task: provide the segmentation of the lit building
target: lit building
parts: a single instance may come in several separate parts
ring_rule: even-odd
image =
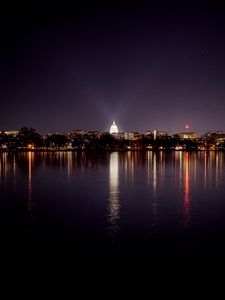
[[[217,142],[220,142],[225,141],[225,135],[222,131],[219,131],[215,132],[207,132],[205,135],[206,138],[213,140]]]
[[[145,132],[144,135],[145,137],[149,138],[153,138],[155,140],[157,138],[164,138],[169,137],[169,134],[167,132],[158,130],[154,130],[154,131],[149,130]]]
[[[17,130],[13,130],[9,131],[5,131],[4,134],[6,135],[10,135],[14,137],[16,137],[19,133],[19,131]]]
[[[118,134],[118,128],[116,124],[115,125],[115,121],[113,121],[113,123],[110,128],[110,134]]]
[[[184,139],[194,139],[198,138],[198,134],[195,132],[181,132],[183,133],[178,133],[179,138]]]
[[[99,131],[92,131],[84,130],[78,129],[80,130],[72,130],[66,134],[70,138],[75,138],[90,137],[99,138],[101,134],[100,133]]]
[[[128,132],[127,134],[126,132],[124,136],[126,140],[130,140],[132,141],[141,139],[142,135],[140,133],[136,132]]]

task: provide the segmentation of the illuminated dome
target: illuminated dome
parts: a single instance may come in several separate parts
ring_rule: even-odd
[[[115,125],[115,121],[113,121],[113,125],[112,123],[110,130],[110,134],[117,134],[118,132],[118,128],[116,124]]]

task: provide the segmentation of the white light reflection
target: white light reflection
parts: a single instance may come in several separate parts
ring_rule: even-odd
[[[147,171],[148,185],[151,183],[152,165],[152,151],[150,152],[149,150],[147,153]]]
[[[216,166],[216,171],[215,169],[216,174],[215,179],[216,177],[216,187],[218,187],[219,177],[219,164],[218,153],[216,153],[216,159],[215,157],[216,162],[215,160]]]
[[[152,180],[153,190],[153,197],[152,208],[153,214],[156,218],[157,214],[157,206],[156,197],[157,181],[157,163],[156,154],[154,151],[153,156],[153,176]]]
[[[157,165],[156,158],[156,154],[154,151],[153,158],[153,192],[155,196],[157,185],[157,172],[156,163]]]
[[[209,153],[205,152],[204,161],[204,189],[206,189],[207,185],[207,177],[208,173],[207,175],[208,171],[207,173],[208,159],[208,154]]]
[[[112,242],[115,242],[119,228],[119,223],[118,225],[119,219],[120,206],[119,201],[119,159],[118,152],[114,152],[110,154],[109,165],[109,211],[108,215],[109,225],[109,231],[110,237]]]
[[[161,185],[164,185],[165,183],[165,156],[164,158],[165,153],[162,151],[160,151],[160,179]]]
[[[68,182],[69,184],[70,180],[72,171],[72,152],[67,152],[67,168]]]
[[[0,174],[6,177],[8,170],[7,154],[5,151],[2,155],[2,164],[1,173],[3,174]]]
[[[147,156],[147,179],[148,184],[152,186],[152,213],[155,218],[154,222],[157,223],[157,218],[156,220],[157,214],[157,199],[156,195],[157,189],[157,161],[156,152],[151,151],[148,151]]]

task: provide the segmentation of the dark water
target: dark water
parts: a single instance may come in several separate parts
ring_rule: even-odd
[[[105,154],[91,154],[67,152],[43,153],[0,153],[0,227],[2,260],[25,264],[29,264],[52,260],[59,261],[69,260],[78,261],[83,258],[124,256],[129,257],[189,257],[195,255],[223,255],[225,248],[225,154],[221,152],[205,152],[191,153],[178,151],[169,153],[161,152],[116,152]]]

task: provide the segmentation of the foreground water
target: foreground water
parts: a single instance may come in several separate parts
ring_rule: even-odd
[[[210,255],[223,255],[225,248],[225,154],[221,152],[162,152],[116,152],[105,154],[95,154],[67,152],[39,153],[0,153],[0,225],[2,260],[29,263],[53,259],[60,260],[99,256],[110,257],[123,256],[138,257]]]

